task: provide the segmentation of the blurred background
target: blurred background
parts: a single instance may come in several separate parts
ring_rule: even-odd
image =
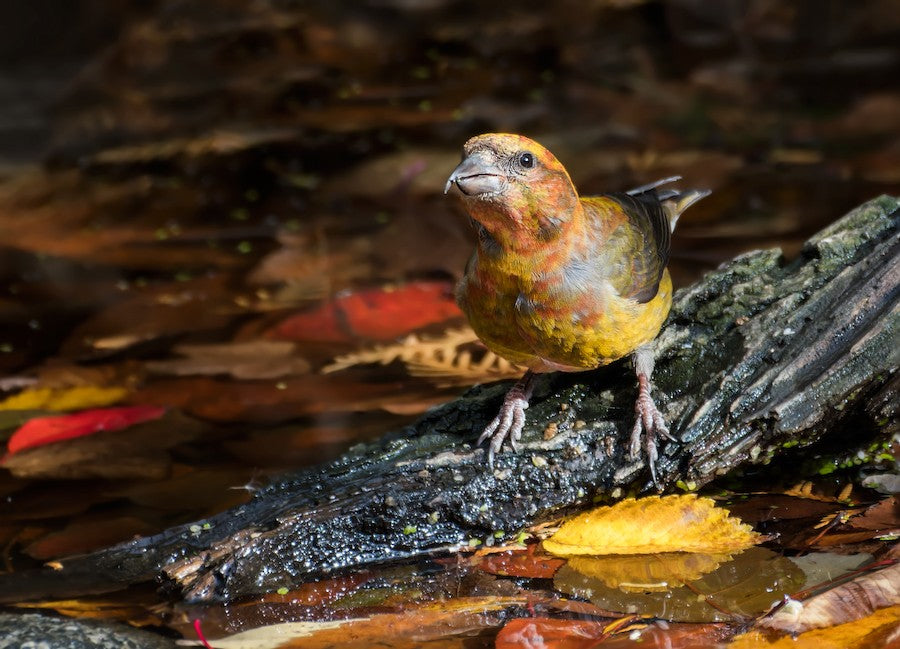
[[[89,549],[216,511],[245,498],[257,478],[334,456],[355,441],[376,437],[475,382],[516,374],[501,363],[481,357],[452,302],[451,289],[472,249],[472,233],[464,214],[441,191],[466,139],[485,131],[515,131],[542,141],[566,165],[583,194],[622,190],[677,173],[684,185],[714,190],[678,223],[671,267],[678,287],[744,250],[777,245],[794,257],[807,236],[876,194],[900,192],[900,5],[894,0],[718,0],[521,0],[513,6],[469,0],[143,0],[33,0],[0,4],[0,433],[7,440],[22,423],[38,416],[113,407],[163,408],[112,447],[80,437],[9,454],[0,477],[2,536],[6,565]]]

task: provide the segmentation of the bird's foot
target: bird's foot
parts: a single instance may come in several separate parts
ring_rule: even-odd
[[[477,445],[481,445],[485,440],[490,439],[487,455],[490,468],[494,469],[494,456],[501,448],[505,440],[509,439],[510,446],[514,451],[518,451],[517,443],[521,436],[525,421],[525,411],[528,407],[532,391],[532,372],[528,373],[510,389],[506,396],[498,414],[485,428],[477,441]]]
[[[641,433],[644,432],[644,447],[652,479],[655,486],[659,488],[656,472],[656,461],[658,457],[657,446],[657,435],[661,436],[666,439],[674,441],[675,439],[670,433],[662,415],[651,397],[648,377],[643,374],[638,374],[639,394],[635,404],[636,421],[632,430],[630,441],[630,455],[632,459],[636,459],[640,453],[641,439]]]

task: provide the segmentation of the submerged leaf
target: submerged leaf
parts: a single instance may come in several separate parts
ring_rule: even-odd
[[[536,544],[531,544],[524,550],[512,550],[500,553],[491,554],[483,558],[478,565],[481,570],[495,575],[534,578],[552,578],[556,571],[564,564],[564,560],[551,557],[539,552],[535,553]]]
[[[140,423],[160,418],[165,412],[165,408],[154,406],[132,406],[128,407],[96,409],[66,415],[39,417],[29,420],[14,433],[8,443],[8,451],[10,455],[23,450],[99,432],[109,432],[119,430]]]
[[[61,557],[84,553],[124,541],[134,536],[145,536],[157,531],[155,527],[147,522],[132,516],[123,516],[115,518],[73,522],[61,530],[51,532],[32,542],[24,548],[24,552],[33,558],[45,560],[56,557]]]
[[[289,317],[270,330],[267,335],[270,339],[285,340],[322,341],[340,342],[363,338],[378,340],[388,340],[429,325],[461,317],[461,313],[453,297],[452,285],[445,282],[414,282],[397,287],[387,287],[341,294],[332,301],[316,309]]]
[[[606,582],[615,580],[608,577],[587,576],[575,570],[571,563],[559,569],[554,578],[554,586],[564,593],[589,600],[603,609],[625,613],[634,611],[672,621],[689,622],[739,622],[768,610],[786,594],[793,592],[803,584],[804,578],[802,571],[788,559],[781,557],[769,550],[757,547],[748,550],[696,579],[689,579],[686,573],[682,582],[676,572],[666,576],[665,589],[660,590],[661,583],[640,583],[640,571],[635,567],[634,582],[624,582],[614,587]],[[657,557],[642,555],[635,557],[635,562],[643,560],[651,564]],[[652,575],[655,569],[647,568],[643,571]],[[611,562],[623,557],[607,557]]]
[[[721,508],[717,508],[712,500],[691,495],[674,495],[662,497],[653,496],[638,500],[626,499],[612,506],[598,508],[582,514],[564,523],[556,534],[542,543],[548,552],[561,556],[582,555],[639,554],[671,552],[726,553],[741,551],[760,541],[762,537]]]
[[[83,386],[76,386],[61,389],[49,388],[31,388],[9,397],[0,403],[0,411],[7,410],[34,410],[65,411],[104,407],[120,401],[128,395],[128,389],[121,387]]]
[[[114,425],[125,423],[128,434],[90,434],[102,430],[107,433],[117,429],[94,429],[91,421],[80,436],[60,440],[8,454],[1,464],[16,477],[66,479],[98,478],[115,479],[162,479],[169,474],[171,458],[166,450],[196,436],[202,427],[201,423],[174,413],[161,419],[145,406],[147,416],[158,417],[140,422],[116,420],[115,416],[109,417]]]
[[[507,623],[499,632],[495,641],[495,649],[520,649],[526,647],[545,647],[549,649],[587,649],[595,646],[610,635],[606,630],[608,623],[588,620],[570,620],[546,618],[516,618]]]
[[[138,593],[120,592],[108,599],[101,596],[88,596],[78,599],[31,602],[21,602],[14,605],[17,609],[54,611],[58,614],[73,618],[88,619],[117,620],[135,626],[163,626],[165,614],[160,609],[147,606]]]
[[[648,624],[629,624],[629,617],[609,623],[597,621],[537,618],[517,618],[506,624],[497,635],[495,647],[499,649],[524,649],[528,648],[561,649],[594,649],[598,647],[640,647],[644,649],[696,649],[716,646],[733,632],[727,626],[719,624],[670,624],[663,622]]]
[[[287,341],[250,341],[220,344],[186,345],[178,345],[174,351],[186,358],[147,362],[148,371],[164,374],[172,374],[177,376],[194,375],[212,375],[229,374],[239,380],[270,379],[307,373],[310,367],[308,361],[295,355],[295,344]]]
[[[471,634],[497,625],[501,614],[506,608],[524,606],[528,600],[524,595],[503,597],[461,597],[418,605],[412,603],[399,613],[377,613],[370,616],[342,620],[289,622],[251,628],[249,623],[237,634],[209,640],[216,649],[270,649],[295,647],[299,649],[330,649],[335,647],[361,649],[377,646],[411,649],[422,646],[430,641],[440,641],[443,646],[453,646],[454,636],[461,636],[460,649]],[[279,596],[289,600],[289,593]],[[267,600],[264,605],[271,608],[271,602]],[[253,608],[241,607],[247,612]],[[229,617],[234,620],[234,611]]]

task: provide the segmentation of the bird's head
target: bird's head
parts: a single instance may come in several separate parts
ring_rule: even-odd
[[[551,152],[538,143],[522,135],[493,133],[476,136],[467,141],[463,148],[463,160],[450,175],[445,188],[445,193],[456,187],[470,215],[498,240],[551,237],[569,217],[578,202],[578,196],[567,171]]]

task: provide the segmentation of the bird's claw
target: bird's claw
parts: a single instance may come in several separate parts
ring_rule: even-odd
[[[485,428],[478,439],[476,445],[480,445],[490,438],[487,453],[489,467],[493,470],[494,466],[494,457],[500,450],[504,442],[508,439],[510,446],[514,452],[519,451],[518,442],[524,429],[525,417],[525,411],[529,406],[530,390],[528,384],[521,382],[515,385],[507,394],[498,414]]]
[[[640,453],[642,432],[644,433],[644,449],[654,485],[659,488],[656,471],[656,462],[658,458],[657,443],[657,435],[671,441],[675,441],[666,424],[663,416],[655,404],[650,394],[649,381],[644,377],[639,377],[639,394],[635,404],[635,412],[636,420],[631,433],[630,444],[630,457],[636,460]]]

